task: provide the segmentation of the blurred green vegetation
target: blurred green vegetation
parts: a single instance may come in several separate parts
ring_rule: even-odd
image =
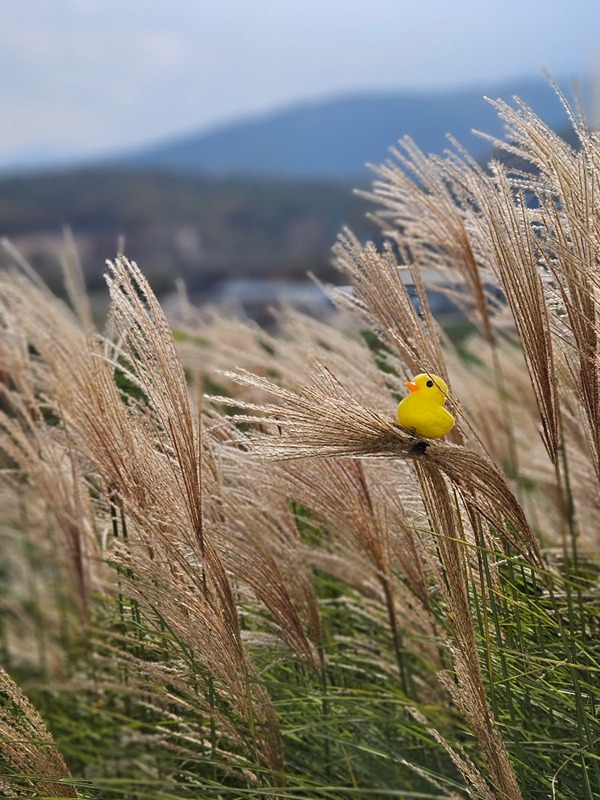
[[[63,228],[68,226],[74,234],[90,291],[104,287],[103,276],[105,259],[115,256],[122,236],[128,256],[142,263],[156,293],[172,290],[175,278],[182,278],[191,292],[203,293],[219,279],[247,277],[303,278],[309,270],[324,280],[336,280],[337,273],[331,268],[331,247],[342,226],[350,225],[360,237],[374,237],[378,230],[366,219],[367,201],[353,193],[352,186],[339,182],[242,178],[221,180],[192,175],[140,170],[121,171],[95,168],[0,179],[0,235],[8,237],[54,287],[57,282],[57,263]]]

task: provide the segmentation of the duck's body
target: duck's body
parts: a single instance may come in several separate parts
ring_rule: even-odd
[[[441,438],[451,430],[455,423],[454,417],[444,406],[448,392],[448,387],[444,380],[436,375],[428,373],[422,373],[406,383],[410,391],[409,395],[400,402],[397,413],[399,425],[427,438]]]

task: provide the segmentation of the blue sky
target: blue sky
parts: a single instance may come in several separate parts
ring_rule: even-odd
[[[600,65],[600,0],[356,0],[57,0],[24,0],[3,5],[0,29],[0,100],[4,112],[0,133],[0,161],[16,153],[40,151],[84,154],[118,150],[217,125],[226,121],[306,100],[359,90],[401,90],[476,85],[484,89],[517,76],[537,75],[544,66],[557,76],[581,75]]]

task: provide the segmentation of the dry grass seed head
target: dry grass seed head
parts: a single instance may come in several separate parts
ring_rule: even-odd
[[[256,459],[249,470],[248,456],[231,447],[219,449],[219,458],[224,478],[222,489],[223,511],[222,524],[218,531],[219,549],[227,569],[232,573],[238,586],[247,586],[271,618],[276,633],[300,659],[316,670],[322,666],[319,654],[322,643],[322,635],[318,604],[310,567],[306,557],[306,549],[298,534],[291,515],[281,468],[277,465],[270,467]],[[249,607],[246,613],[253,613]]]
[[[560,96],[579,140],[580,148],[576,151],[533,114],[525,104],[520,103],[516,110],[499,100],[493,104],[509,126],[510,142],[498,142],[499,149],[514,154],[536,168],[533,174],[517,174],[512,181],[537,201],[528,208],[529,225],[535,232],[538,266],[546,275],[545,286],[548,305],[552,311],[550,319],[555,337],[559,342],[572,343],[569,355],[570,361],[579,364],[576,385],[581,404],[588,415],[591,447],[597,475],[598,469],[600,407],[598,399],[598,336],[597,305],[599,282],[597,269],[599,254],[598,202],[600,149],[597,135],[588,133],[583,122],[574,115],[563,95]]]
[[[339,239],[335,249],[338,267],[351,277],[354,295],[334,294],[338,302],[347,304],[359,311],[366,311],[375,324],[375,330],[396,349],[401,359],[412,375],[425,371],[441,375],[447,374],[441,348],[438,328],[429,311],[428,303],[424,293],[418,267],[413,268],[412,277],[420,294],[419,298],[423,317],[417,312],[401,275],[401,269],[391,247],[387,244],[380,254],[373,243],[362,244],[347,230]]]
[[[0,778],[0,792],[12,797],[28,796],[77,797],[74,787],[60,782],[70,778],[70,774],[62,756],[41,717],[7,673],[0,666],[0,759],[5,767]],[[39,778],[33,776],[44,776]]]
[[[435,156],[427,156],[406,136],[391,152],[395,161],[390,160],[373,169],[381,180],[375,182],[372,192],[364,194],[378,204],[378,208],[373,215],[388,235],[402,247],[404,242],[408,242],[414,261],[430,269],[439,270],[444,276],[445,281],[467,291],[449,292],[449,296],[470,316],[471,309],[475,309],[477,322],[489,342],[494,338],[492,315],[498,304],[485,286],[489,277],[472,243],[469,231],[469,209],[457,200],[461,191],[446,172],[440,159]]]
[[[541,562],[539,547],[520,506],[499,469],[489,460],[460,446],[437,441],[428,442],[425,451],[412,436],[405,432],[388,417],[361,404],[334,375],[322,367],[316,373],[312,383],[294,393],[246,373],[238,373],[237,378],[242,384],[249,383],[271,392],[279,404],[260,406],[238,403],[239,407],[256,413],[239,417],[246,423],[270,424],[278,434],[257,433],[248,437],[248,444],[256,453],[269,458],[281,459],[334,456],[362,457],[367,456],[394,457],[411,460],[436,467],[446,474],[460,493],[468,508],[473,508],[495,527],[499,538],[515,547],[528,558],[537,563]],[[216,398],[218,402],[231,403],[227,398]]]

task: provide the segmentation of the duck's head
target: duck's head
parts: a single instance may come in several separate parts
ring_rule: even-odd
[[[418,393],[418,396],[437,402],[443,405],[447,399],[448,393],[448,387],[445,381],[440,377],[432,373],[421,373],[413,378],[412,381],[407,381],[405,386],[413,393]]]

